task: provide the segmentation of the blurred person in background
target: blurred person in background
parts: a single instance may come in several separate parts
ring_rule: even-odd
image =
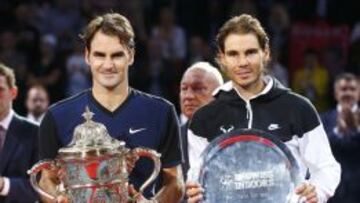
[[[57,49],[58,41],[55,35],[48,34],[41,37],[40,48],[41,55],[40,56],[40,60],[38,64],[34,65],[32,69],[29,73],[28,80],[28,85],[41,84],[48,90],[51,102],[60,100],[64,97],[65,87],[64,89],[65,84],[64,63],[64,59],[58,55]]]
[[[337,103],[336,107],[322,114],[321,119],[322,117],[323,124],[328,135],[331,147],[335,157],[342,167],[342,176],[340,184],[336,192],[334,197],[329,200],[329,203],[353,203],[360,202],[360,157],[355,155],[360,153],[360,111],[357,103],[360,101],[360,84],[356,76],[350,73],[343,73],[338,75],[334,83],[334,93]]]
[[[186,37],[184,29],[175,23],[175,16],[172,9],[169,7],[163,7],[159,13],[158,25],[153,28],[151,32],[151,38],[159,41],[161,45],[161,51],[164,59],[170,60],[174,64],[174,68],[181,69],[181,66],[186,56],[187,50],[186,46],[187,44]]]
[[[49,97],[47,91],[43,86],[39,85],[35,85],[31,87],[30,87],[27,93],[26,103],[27,113],[27,118],[31,121],[39,125],[40,125],[41,122],[48,108],[49,104]]]
[[[169,59],[165,59],[162,54],[161,44],[160,41],[153,39],[149,39],[147,46],[147,51],[145,55],[144,60],[134,64],[135,68],[129,70],[131,84],[136,88],[146,92],[154,95],[163,97],[174,103],[178,103],[178,89],[180,78],[176,69],[172,65],[171,61]]]
[[[70,51],[72,47],[76,34],[80,32],[80,31],[83,26],[83,21],[80,10],[80,5],[83,5],[76,0],[55,0],[50,2],[44,1],[39,13],[39,20],[40,30],[43,36],[49,34],[54,35],[58,39],[63,40],[58,45],[59,50],[64,51]]]
[[[345,64],[344,55],[340,46],[338,45],[328,45],[330,46],[326,47],[323,53],[323,59],[324,65],[327,70],[329,74],[329,79],[332,81],[334,81],[337,76],[344,71]]]
[[[38,127],[34,124],[23,117],[19,116],[13,109],[12,104],[16,97],[18,92],[14,71],[10,68],[0,63],[0,203],[33,203],[37,201],[38,197],[30,184],[27,170],[35,164],[38,160]]]
[[[182,165],[183,173],[185,181],[187,172],[192,163],[197,162],[198,155],[204,148],[203,142],[198,142],[198,138],[193,136],[187,133],[188,129],[189,120],[191,120],[194,113],[203,106],[207,104],[214,99],[212,94],[215,89],[219,87],[223,84],[223,79],[221,74],[217,68],[213,67],[210,63],[206,62],[198,62],[191,65],[185,72],[182,78],[180,86],[180,102],[181,112],[180,119],[182,124],[181,129],[182,159]]]
[[[288,87],[289,85],[289,78],[288,71],[286,67],[280,63],[279,58],[280,50],[279,50],[276,48],[272,48],[272,52],[271,59],[266,69],[267,73],[271,75],[280,81],[284,86]]]
[[[0,61],[6,64],[11,67],[14,71],[17,79],[17,85],[19,89],[26,89],[27,77],[29,72],[28,67],[26,62],[27,58],[25,54],[20,52],[17,48],[18,44],[18,37],[15,31],[9,29],[2,32],[0,32]],[[25,97],[25,92],[21,91],[18,94],[17,98],[14,102],[14,108],[17,109],[18,113],[22,115],[26,114],[26,110],[23,104]]]
[[[328,96],[329,74],[327,70],[321,63],[320,65],[319,57],[314,49],[309,48],[304,51],[303,56],[303,66],[298,69],[295,73],[292,85],[294,91],[308,98],[315,106],[318,111],[322,112],[328,108]]]
[[[284,4],[279,3],[275,3],[271,5],[270,12],[268,19],[267,25],[269,32],[270,37],[271,35],[271,46],[274,51],[274,49],[285,52],[285,50],[288,50],[289,43],[288,41],[291,22],[289,14],[287,9]],[[271,53],[274,55],[274,52]],[[288,54],[286,53],[281,53],[284,54]]]
[[[199,61],[208,61],[212,59],[213,58],[212,53],[210,48],[203,38],[201,36],[195,35],[189,39],[189,49],[187,59],[187,63],[191,64],[195,63]]]
[[[67,84],[66,93],[65,91],[66,96],[71,96],[81,92],[82,91],[91,87],[91,78],[89,69],[88,65],[87,65],[83,55],[83,48],[81,44],[79,43],[75,43],[74,46],[73,50],[69,57],[68,57],[66,61]]]

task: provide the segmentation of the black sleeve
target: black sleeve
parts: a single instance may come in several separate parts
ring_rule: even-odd
[[[176,115],[175,109],[173,106],[170,108],[168,108],[166,115],[164,137],[163,141],[159,149],[159,151],[161,154],[161,160],[162,166],[163,168],[167,168],[175,166],[181,164],[181,154],[179,138],[179,132],[180,134],[179,122]]]
[[[208,136],[211,135],[215,133],[209,133],[206,127],[205,123],[208,123],[205,118],[206,118],[204,109],[206,108],[204,107],[202,107],[195,112],[191,120],[190,121],[189,129],[191,130],[194,135],[199,136],[210,140],[212,139]]]
[[[40,160],[47,159],[54,159],[56,156],[61,145],[60,141],[58,138],[56,126],[54,119],[50,111],[48,111],[44,117],[40,125],[39,134],[39,154]]]
[[[320,118],[314,106],[308,99],[305,98],[301,101],[300,102],[298,110],[300,117],[298,117],[298,123],[299,127],[298,131],[300,132],[300,135],[304,134],[312,130],[318,126],[320,125]]]

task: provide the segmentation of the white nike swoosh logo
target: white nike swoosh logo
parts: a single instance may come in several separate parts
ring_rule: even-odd
[[[268,130],[272,130],[270,131],[280,129],[280,126],[277,124],[270,124],[268,128]]]
[[[146,128],[132,129],[131,127],[129,130],[130,135],[131,134],[133,134],[146,130]]]

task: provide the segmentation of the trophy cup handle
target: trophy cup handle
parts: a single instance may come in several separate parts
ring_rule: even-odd
[[[35,190],[37,192],[41,195],[51,200],[56,200],[56,197],[46,192],[39,187],[37,180],[37,175],[41,170],[46,169],[50,170],[51,168],[56,167],[54,162],[53,161],[43,160],[45,161],[40,161],[33,166],[32,168],[27,171],[28,175],[30,175],[30,182],[32,186]]]
[[[140,157],[146,157],[152,159],[152,160],[154,163],[154,169],[151,175],[144,183],[140,188],[139,192],[142,194],[147,186],[153,182],[159,174],[161,166],[160,157],[161,155],[154,150],[143,148],[136,148],[132,150],[131,153],[134,154],[138,155]]]

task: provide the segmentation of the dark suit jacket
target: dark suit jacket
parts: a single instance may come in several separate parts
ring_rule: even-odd
[[[24,203],[37,201],[37,195],[30,185],[29,178],[26,172],[38,161],[38,127],[24,118],[14,114],[14,116],[10,123],[9,127],[7,131],[3,150],[0,156],[0,174],[10,179],[10,188],[8,196],[0,196],[0,203]]]
[[[336,127],[337,123],[337,112],[336,108],[322,114],[321,115],[321,119],[323,123],[324,128],[328,135],[331,136],[336,136],[334,133],[333,129]]]
[[[181,148],[182,154],[182,165],[181,163],[183,173],[184,181],[188,180],[187,179],[187,172],[189,168],[188,147],[188,136],[187,138],[188,123],[186,123],[182,125],[180,129]]]
[[[342,172],[341,177],[341,181],[338,187],[334,196],[330,199],[329,199],[328,203],[351,203],[360,202],[360,157],[356,155],[360,153],[360,134],[353,133],[348,135],[342,136],[335,133],[334,130],[337,124],[337,119],[338,113],[335,107],[335,109],[329,111],[322,114],[321,116],[324,127],[327,133],[332,151],[336,160],[341,164]]]
[[[180,141],[181,145],[182,161],[181,165],[183,174],[184,182],[186,182],[187,178],[187,172],[189,169],[188,149],[188,137],[187,133],[188,127],[188,122],[184,123],[186,124],[181,125],[180,130]],[[181,202],[181,203],[185,203],[187,202],[185,196],[184,197]]]

